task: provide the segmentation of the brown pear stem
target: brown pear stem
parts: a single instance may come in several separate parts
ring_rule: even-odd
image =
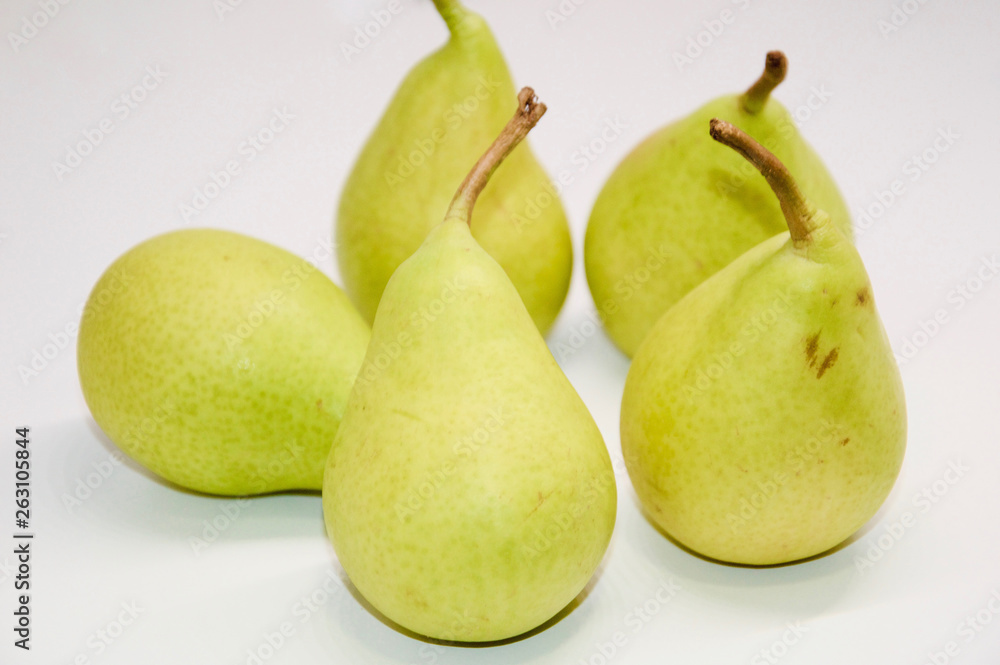
[[[433,0],[435,7],[445,22],[449,30],[452,34],[456,34],[458,27],[467,15],[467,11],[459,0]]]
[[[778,199],[789,229],[792,241],[797,248],[810,243],[810,235],[815,226],[812,219],[815,214],[815,208],[802,194],[793,178],[785,166],[774,155],[746,133],[728,122],[713,118],[710,122],[710,133],[713,139],[735,150],[751,163],[765,178]]]
[[[518,95],[518,110],[490,147],[477,162],[458,189],[449,207],[447,217],[463,217],[467,223],[471,220],[471,213],[477,199],[492,175],[502,162],[527,135],[546,111],[546,106],[537,99],[532,88],[524,87]]]
[[[764,71],[758,79],[740,98],[741,107],[748,113],[755,114],[759,112],[766,103],[771,93],[785,78],[787,71],[787,59],[783,52],[775,50],[767,53]]]

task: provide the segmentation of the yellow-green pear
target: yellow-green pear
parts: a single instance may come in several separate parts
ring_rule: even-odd
[[[819,206],[831,215],[840,229],[850,237],[850,216],[835,183],[818,156],[799,134],[791,114],[770,94],[786,75],[787,59],[779,50],[768,53],[763,74],[744,94],[721,97],[649,136],[617,166],[595,201],[585,236],[584,259],[589,288],[610,337],[625,354],[631,357],[660,316],[689,291],[749,249],[786,229],[782,214],[770,190],[749,165],[734,152],[719,152],[703,129],[713,116],[731,121],[758,139],[786,165]]]
[[[370,345],[329,457],[323,493],[324,516],[338,559],[355,587],[381,613],[407,630],[434,638],[475,643],[517,636],[550,620],[581,592],[599,564],[609,542],[616,516],[616,487],[611,463],[600,433],[582,400],[555,362],[507,275],[471,235],[468,224],[476,198],[495,168],[546,110],[527,88],[521,91],[518,113],[461,185],[444,219],[392,276],[377,310]]]
[[[185,488],[218,495],[249,495],[292,489],[321,489],[325,462],[370,335],[369,328],[340,289],[310,263],[282,249],[244,235],[219,230],[195,229],[166,233],[139,244],[117,259],[97,282],[84,308],[78,340],[78,372],[84,396],[96,423],[121,450],[154,473]]]
[[[804,198],[785,166],[753,139],[730,124],[713,119],[711,136],[736,150],[764,174],[783,211],[789,230],[754,247],[691,291],[662,316],[638,350],[627,376],[621,411],[621,443],[631,481],[649,517],[668,534],[693,551],[714,559],[744,564],[778,564],[820,554],[848,538],[876,513],[894,484],[903,459],[906,436],[906,414],[902,381],[874,302],[871,284],[858,252],[833,219]]]
[[[502,130],[514,109],[515,89],[505,60],[486,22],[456,0],[434,0],[451,34],[447,44],[416,65],[406,76],[365,145],[343,188],[335,227],[338,262],[345,289],[363,316],[371,323],[385,286],[395,269],[419,247],[431,229],[441,222],[453,195],[468,170]],[[542,335],[551,327],[567,295],[572,268],[572,247],[566,215],[552,183],[526,144],[515,150],[482,193],[471,220],[472,237],[504,268]]]

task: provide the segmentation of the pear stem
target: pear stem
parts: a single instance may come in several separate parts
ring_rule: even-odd
[[[756,114],[764,107],[771,93],[785,78],[787,71],[787,59],[783,52],[775,50],[767,53],[764,70],[759,78],[740,98],[740,104],[745,111],[751,114]]]
[[[813,219],[816,211],[814,207],[802,194],[793,178],[783,163],[759,143],[740,129],[727,122],[714,118],[710,122],[710,133],[713,139],[735,150],[751,163],[765,178],[777,197],[788,226],[793,243],[797,248],[811,243],[810,233],[816,228]]]
[[[458,189],[450,205],[446,218],[462,217],[467,224],[471,221],[471,213],[477,199],[492,175],[502,162],[527,135],[546,111],[546,106],[537,99],[532,88],[524,87],[518,94],[518,110],[490,147],[477,162]]]
[[[433,0],[435,7],[445,22],[449,30],[453,35],[457,33],[458,27],[467,15],[467,11],[459,0]]]

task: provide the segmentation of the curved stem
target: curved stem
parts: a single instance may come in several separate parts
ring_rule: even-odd
[[[775,50],[767,53],[764,71],[758,79],[740,98],[741,107],[748,113],[755,114],[759,112],[766,103],[770,94],[785,78],[787,71],[787,59],[783,52]]]
[[[710,133],[713,139],[737,151],[753,165],[765,178],[778,199],[789,229],[792,241],[797,248],[809,243],[811,239],[810,235],[815,227],[812,219],[815,214],[815,208],[802,194],[793,178],[785,166],[774,155],[746,133],[728,122],[713,118],[710,122]]]
[[[458,27],[467,15],[467,11],[459,0],[433,0],[435,7],[445,22],[449,30],[452,34],[456,34]]]
[[[446,217],[462,217],[466,223],[470,222],[472,210],[478,197],[494,172],[502,162],[527,135],[546,111],[546,106],[537,99],[532,88],[526,86],[518,94],[518,110],[490,147],[477,162],[458,189],[449,207]]]

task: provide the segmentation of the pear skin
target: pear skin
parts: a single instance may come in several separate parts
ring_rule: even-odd
[[[850,215],[833,179],[818,156],[799,134],[792,116],[769,92],[785,77],[787,61],[780,51],[769,52],[763,76],[745,93],[715,99],[688,116],[655,132],[634,149],[613,172],[594,203],[585,236],[584,261],[589,286],[610,338],[630,358],[659,317],[691,289],[759,243],[787,229],[774,195],[748,164],[732,151],[719,152],[703,130],[713,116],[731,121],[756,137],[784,163],[821,209],[826,210],[844,233],[850,235]]]
[[[742,564],[779,564],[819,554],[846,540],[876,513],[895,482],[905,451],[906,411],[901,378],[874,302],[871,284],[858,252],[832,219],[803,198],[787,170],[761,146],[727,123],[713,121],[713,135],[767,169],[785,213],[789,230],[763,242],[699,285],[662,316],[640,347],[630,367],[622,401],[621,438],[627,468],[637,494],[650,519],[677,541],[705,557]]]
[[[159,476],[188,489],[218,495],[250,495],[292,489],[321,489],[325,462],[371,334],[368,327],[339,288],[308,262],[268,243],[224,230],[194,229],[168,233],[141,243],[116,260],[98,281],[84,308],[78,342],[78,370],[83,393],[94,419],[109,438],[128,455]]]
[[[486,21],[454,0],[434,1],[450,31],[448,43],[415,66],[405,78],[364,147],[343,188],[335,228],[338,262],[345,289],[364,317],[371,323],[384,289],[395,269],[421,245],[431,228],[439,224],[468,169],[492,143],[514,111],[515,90],[508,68]],[[473,237],[503,267],[543,335],[551,327],[565,300],[572,270],[572,247],[566,214],[551,182],[526,143],[511,154],[480,196],[471,221]]]
[[[477,189],[485,183],[483,169],[503,158],[490,150],[480,163],[457,197],[445,221],[432,230],[417,252],[402,263],[389,282],[375,318],[372,340],[329,458],[323,496],[325,521],[339,560],[354,585],[375,608],[405,629],[433,638],[469,642],[493,641],[519,635],[548,621],[577,596],[594,573],[610,540],[616,513],[616,487],[611,463],[600,433],[583,402],[556,363],[506,273],[469,233],[468,220]],[[520,140],[545,109],[526,88],[520,112],[511,123],[528,122],[513,134],[505,130],[497,144]]]

